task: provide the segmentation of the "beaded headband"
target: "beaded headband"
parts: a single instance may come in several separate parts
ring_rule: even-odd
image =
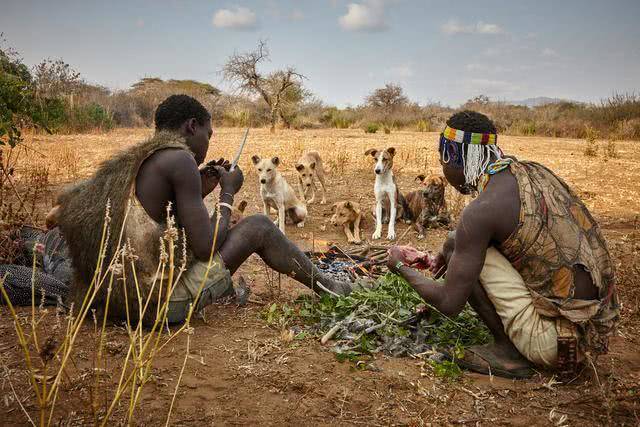
[[[492,133],[479,133],[467,132],[459,130],[446,126],[442,134],[448,140],[460,143],[479,145],[496,145],[497,141],[497,135]]]

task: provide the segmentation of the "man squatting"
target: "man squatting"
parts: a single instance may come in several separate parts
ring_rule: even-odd
[[[168,207],[179,231],[176,237],[176,258],[181,258],[182,248],[186,251],[186,269],[181,275],[168,303],[168,322],[175,323],[184,321],[201,285],[213,249],[213,263],[195,310],[200,310],[220,297],[233,292],[231,276],[250,255],[257,253],[273,270],[288,275],[313,290],[344,294],[351,291],[351,285],[335,281],[319,272],[304,253],[282,234],[268,217],[261,215],[248,216],[230,229],[229,222],[235,194],[241,189],[244,180],[242,171],[238,166],[231,172],[219,160],[199,169],[208,151],[213,131],[209,112],[194,98],[184,95],[173,95],[160,104],[155,114],[155,134],[147,140],[125,150],[101,165],[92,177],[61,192],[52,222],[58,224],[68,245],[75,276],[70,289],[70,300],[80,304],[93,278],[99,255],[106,206],[109,205],[110,228],[105,257],[107,263],[117,254],[126,254],[126,259],[135,259],[135,278],[128,262],[124,262],[117,277],[127,285],[112,286],[108,315],[113,319],[137,321],[139,310],[137,303],[135,281],[139,284],[142,302],[151,294],[152,306],[148,307],[142,320],[147,323],[154,322],[157,304],[163,304],[151,291],[162,250],[160,242],[166,228]],[[219,206],[210,217],[203,201],[220,184]],[[108,292],[102,288],[95,301],[96,307],[102,308]]]
[[[450,184],[464,195],[477,190],[478,196],[463,211],[455,231],[444,244],[431,267],[433,273],[446,268],[444,284],[431,280],[405,264],[403,251],[396,247],[390,249],[389,267],[407,280],[428,303],[447,316],[456,316],[468,302],[488,327],[495,343],[469,348],[458,364],[474,371],[515,378],[532,376],[532,365],[571,373],[588,355],[593,356],[606,352],[608,339],[619,317],[619,312],[612,260],[599,227],[583,203],[563,180],[541,164],[505,156],[497,144],[496,127],[486,116],[472,111],[463,111],[452,116],[440,137],[439,152],[443,173]]]

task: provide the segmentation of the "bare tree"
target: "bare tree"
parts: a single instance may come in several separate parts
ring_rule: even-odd
[[[63,97],[72,97],[74,93],[78,88],[81,82],[80,73],[76,71],[68,64],[61,59],[54,60],[50,59],[45,59],[39,64],[35,66],[33,72],[35,84],[35,89],[36,98],[41,99]]]
[[[366,104],[372,107],[383,110],[386,112],[391,112],[400,107],[407,105],[409,102],[408,98],[403,93],[403,89],[398,85],[389,83],[385,85],[385,87],[374,90],[366,99]]]
[[[238,85],[239,91],[260,96],[268,106],[270,111],[271,132],[275,132],[275,127],[279,117],[286,104],[297,97],[290,96],[295,87],[301,88],[304,76],[291,67],[284,70],[277,70],[265,76],[258,71],[258,66],[263,62],[269,59],[269,53],[265,41],[260,41],[256,50],[250,52],[233,54],[228,60],[223,69],[224,78]]]

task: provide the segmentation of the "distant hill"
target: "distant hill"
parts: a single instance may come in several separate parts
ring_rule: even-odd
[[[563,102],[572,102],[574,101],[563,99],[558,98],[542,97],[536,97],[532,98],[528,98],[523,100],[513,101],[506,101],[510,104],[530,107],[534,107],[541,106],[554,103]]]

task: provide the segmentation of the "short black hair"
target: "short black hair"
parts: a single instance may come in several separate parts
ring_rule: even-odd
[[[192,97],[187,95],[171,95],[158,105],[155,114],[155,124],[156,130],[176,130],[180,128],[184,122],[190,119],[195,118],[200,125],[204,126],[206,122],[211,120],[211,115],[207,110],[199,101]]]
[[[466,110],[454,114],[446,122],[447,126],[461,131],[477,133],[497,133],[496,125],[485,115],[471,110]]]

